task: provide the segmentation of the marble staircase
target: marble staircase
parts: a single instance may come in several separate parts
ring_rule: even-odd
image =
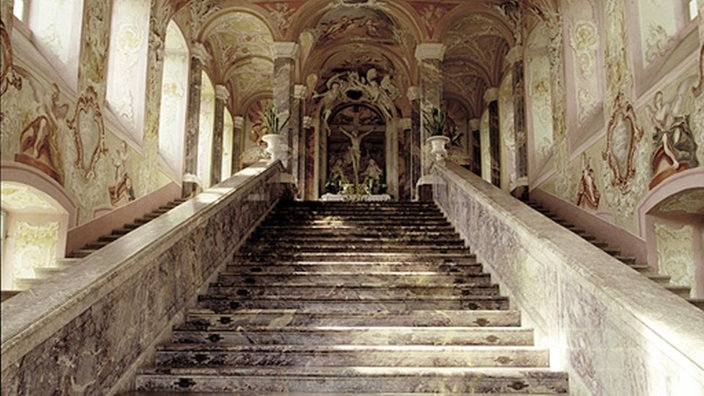
[[[174,327],[169,342],[157,346],[153,366],[141,368],[136,378],[136,391],[131,394],[224,393],[246,395],[281,394],[333,394],[348,395],[379,394],[568,394],[567,373],[549,369],[549,350],[534,346],[533,331],[521,326],[520,314],[509,303],[433,203],[409,203],[289,202],[280,204],[254,232],[187,314],[183,323]]]
[[[171,201],[148,213],[135,219],[131,222],[118,229],[113,230],[111,234],[102,236],[94,241],[87,244],[80,249],[70,252],[62,259],[57,259],[53,266],[49,267],[42,267],[34,268],[34,277],[14,279],[14,285],[17,290],[7,290],[2,292],[2,300],[12,297],[23,290],[29,289],[44,281],[46,279],[64,271],[88,255],[125,235],[129,232],[150,221],[156,218],[182,203],[186,199],[177,199]]]
[[[704,310],[704,300],[700,299],[690,298],[691,288],[684,286],[680,286],[671,284],[669,276],[657,273],[652,267],[645,263],[638,262],[634,257],[621,254],[621,250],[611,247],[608,242],[599,239],[588,231],[574,225],[552,212],[547,208],[538,203],[529,201],[527,204],[537,211],[569,230],[575,233],[612,256],[666,289],[683,298],[700,309]]]

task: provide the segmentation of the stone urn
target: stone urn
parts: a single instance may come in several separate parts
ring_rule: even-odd
[[[426,141],[430,144],[431,149],[430,151],[431,155],[434,155],[434,159],[439,162],[444,161],[448,154],[447,150],[445,146],[450,141],[449,137],[443,135],[429,136]]]
[[[261,138],[267,145],[266,152],[270,154],[270,158],[269,163],[272,163],[280,159],[285,168],[288,157],[288,148],[282,134],[264,134]]]

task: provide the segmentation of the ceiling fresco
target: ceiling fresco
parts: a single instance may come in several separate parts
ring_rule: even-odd
[[[307,84],[309,96],[324,89],[327,79],[343,71],[356,71],[363,75],[373,68],[382,76],[390,75],[400,93],[417,84],[419,79],[414,50],[419,43],[438,42],[446,45],[443,65],[444,91],[455,98],[460,98],[470,117],[477,117],[483,107],[482,96],[486,88],[498,86],[501,74],[508,68],[505,58],[514,41],[511,18],[506,17],[505,10],[517,2],[513,0],[423,0],[309,0],[305,1],[259,0],[204,0],[191,2],[180,10],[176,18],[185,30],[206,46],[213,58],[207,68],[215,84],[225,84],[234,93],[231,97],[234,113],[242,113],[248,104],[272,90],[274,60],[272,50],[274,42],[295,42],[299,44],[299,57],[296,69],[295,84]],[[406,95],[399,95],[398,102],[407,101]],[[408,103],[396,103],[403,109]]]

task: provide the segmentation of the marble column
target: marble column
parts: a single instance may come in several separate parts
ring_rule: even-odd
[[[307,92],[307,86],[298,84],[294,86],[293,95],[293,100],[291,108],[291,117],[289,122],[290,126],[292,155],[291,158],[291,172],[296,188],[298,197],[303,190],[302,181],[305,176],[304,166],[305,156],[304,134],[302,125],[303,123],[304,103]]]
[[[398,152],[398,174],[399,188],[398,201],[407,201],[412,199],[412,193],[414,184],[413,175],[413,166],[414,156],[412,155],[413,149],[412,150],[413,138],[412,134],[413,128],[412,117],[398,119],[398,139],[399,143]]]
[[[421,140],[421,147],[429,136],[425,128],[425,124],[423,114],[429,114],[433,108],[441,109],[442,95],[442,75],[441,64],[444,56],[445,46],[440,43],[420,43],[416,48],[415,56],[419,65],[420,83],[419,87],[420,107],[419,127]],[[422,176],[428,175],[432,162],[432,158],[427,150],[422,150],[423,154],[421,157],[421,168]]]
[[[500,187],[501,161],[501,151],[500,130],[498,104],[498,94],[499,90],[497,87],[493,87],[486,90],[483,97],[486,106],[488,110],[489,124],[489,141],[490,163],[490,175],[491,181],[495,186]]]
[[[222,148],[223,142],[224,118],[224,113],[226,102],[229,97],[229,92],[226,86],[222,85],[216,85],[215,90],[215,108],[213,132],[213,141],[211,153],[211,185],[216,185],[221,181],[222,165],[223,157],[222,159],[223,152]]]
[[[198,141],[199,135],[201,91],[203,63],[209,58],[209,54],[203,45],[199,43],[193,43],[191,50],[191,62],[189,76],[189,90],[187,108],[186,137],[184,151],[184,174],[182,188],[182,196],[186,198],[191,196],[199,190],[199,184],[197,175],[198,163]]]
[[[408,167],[411,196],[411,200],[418,200],[416,186],[421,178],[421,159],[424,146],[424,142],[421,138],[421,134],[420,97],[420,89],[416,86],[412,86],[408,88],[407,97],[411,106],[411,114],[409,136],[407,145],[410,159]]]
[[[506,56],[506,62],[509,64],[512,71],[512,84],[514,115],[514,124],[516,155],[515,161],[516,167],[516,188],[528,187],[527,144],[526,134],[525,101],[525,84],[523,54],[523,46],[514,46]]]
[[[299,45],[294,42],[274,42],[274,61],[273,102],[282,123],[290,116],[292,116],[293,88],[293,79],[295,68],[295,62],[299,54]],[[293,125],[290,118],[289,122],[282,128],[280,133],[283,135],[288,148],[292,147],[292,137],[297,131],[292,131]],[[286,160],[284,166],[287,171],[291,172],[290,161]]]
[[[241,152],[244,146],[245,137],[244,134],[244,130],[245,120],[243,116],[234,116],[233,119],[233,124],[234,128],[233,137],[232,158],[231,167],[231,173],[234,174],[240,170],[240,158]]]
[[[481,120],[478,118],[474,118],[469,120],[470,141],[470,145],[469,150],[472,160],[472,171],[476,174],[481,177],[482,175],[482,168],[481,145]]]

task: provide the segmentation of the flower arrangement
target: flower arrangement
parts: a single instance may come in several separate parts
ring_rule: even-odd
[[[277,114],[275,106],[272,104],[265,109],[262,114],[263,123],[267,129],[267,133],[272,134],[280,134],[281,131],[288,122],[290,118],[290,114],[283,123],[280,123],[279,115]]]
[[[447,115],[445,111],[442,111],[436,107],[433,107],[430,113],[424,111],[424,129],[428,132],[430,136],[440,136],[444,135],[446,124]]]

